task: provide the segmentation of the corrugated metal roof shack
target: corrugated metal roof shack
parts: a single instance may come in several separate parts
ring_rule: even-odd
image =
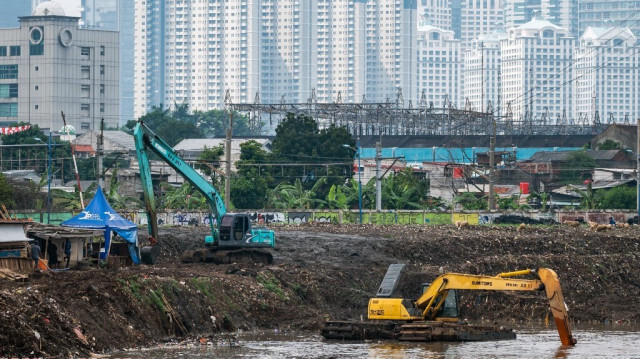
[[[84,259],[89,257],[92,251],[91,244],[95,237],[102,237],[102,232],[98,230],[73,228],[48,225],[37,224],[28,228],[28,237],[38,241],[41,248],[41,254],[40,258],[49,261],[50,257],[50,248],[54,245],[57,250],[56,262],[60,263],[53,268],[61,268],[66,267],[66,263],[63,263],[64,255],[64,244],[67,239],[71,242],[71,254],[69,262],[69,267],[77,267]]]

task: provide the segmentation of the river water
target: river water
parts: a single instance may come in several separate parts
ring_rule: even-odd
[[[111,359],[138,358],[153,358],[162,359],[185,358],[219,359],[236,358],[337,358],[411,359],[416,358],[579,358],[640,358],[640,331],[614,330],[574,330],[574,337],[579,341],[575,347],[562,347],[556,330],[523,329],[518,332],[517,339],[491,342],[413,343],[388,341],[351,342],[325,341],[321,336],[307,333],[252,332],[237,334],[237,344],[221,337],[207,346],[193,343],[167,345],[139,350],[132,350],[114,353],[107,357]]]

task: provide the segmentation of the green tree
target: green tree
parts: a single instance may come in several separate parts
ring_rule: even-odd
[[[267,197],[266,195],[268,190],[267,181],[262,177],[236,177],[231,183],[231,197],[234,207],[240,209],[261,209],[266,207],[267,201]]]
[[[531,209],[531,206],[527,204],[520,204],[520,195],[513,195],[509,197],[498,197],[496,194],[496,200],[498,207],[502,210],[524,210]]]
[[[204,196],[189,183],[185,182],[180,187],[174,187],[167,183],[161,183],[161,187],[164,193],[161,200],[159,207],[165,209],[181,209],[185,210],[200,209],[208,209],[210,208]]]
[[[121,196],[118,192],[120,185],[118,181],[118,166],[113,171],[109,185],[109,189],[107,193],[105,193],[107,201],[112,207],[117,210],[126,209],[136,209],[141,208],[142,202],[138,198],[130,196]]]
[[[205,147],[199,156],[196,166],[197,169],[207,176],[208,176],[213,186],[217,187],[221,181],[218,175],[220,173],[220,160],[224,153],[224,149],[222,145],[212,147]]]
[[[376,201],[376,189],[375,185],[376,181],[374,177],[367,182],[367,183],[362,186],[362,209],[375,209]],[[357,208],[357,202],[355,202],[355,208]],[[357,196],[356,199],[357,201]]]
[[[347,209],[357,209],[359,204],[359,184],[356,178],[349,178],[345,183],[345,184],[341,186],[341,192],[345,195],[347,204]]]
[[[193,115],[199,129],[208,137],[224,137],[228,128],[230,115],[227,111],[215,109],[206,112],[194,111]],[[235,111],[232,112],[233,120],[233,136],[255,136],[261,134],[262,123],[257,124],[256,129],[252,129],[250,126],[248,117]]]
[[[560,177],[563,183],[572,184],[581,183],[585,180],[590,178],[592,171],[597,165],[594,159],[585,151],[573,151],[569,156],[567,162],[562,167],[562,172],[560,173]]]
[[[342,191],[343,188],[349,188],[345,186],[340,186],[332,185],[327,195],[325,200],[327,204],[330,209],[347,209],[348,204],[347,197]]]
[[[179,124],[178,131],[183,132],[182,126],[188,129],[196,128],[200,137],[224,137],[229,124],[229,115],[227,111],[216,109],[204,112],[197,110],[190,114],[188,104],[174,104],[173,110],[166,108],[162,105],[153,107],[152,110],[141,118],[152,130],[162,138],[169,143],[165,138],[170,138],[165,131],[167,128],[161,124],[169,122],[173,125]],[[248,117],[235,111],[233,113],[233,136],[253,136],[261,134],[262,123],[258,123],[255,129],[250,128]],[[129,120],[121,129],[132,135],[137,121],[135,120]],[[196,138],[194,137],[184,137],[187,138]]]
[[[257,164],[264,163],[268,160],[268,156],[269,156],[267,152],[260,143],[254,140],[250,140],[244,142],[240,144],[241,153],[240,155],[240,159],[237,163],[239,166],[237,171],[241,174],[245,171],[249,171],[249,167],[244,167],[241,165],[252,164]]]
[[[160,105],[152,107],[151,111],[140,118],[152,131],[166,142],[172,147],[182,140],[189,138],[203,138],[204,134],[197,126],[192,116],[188,114],[188,105],[183,105],[179,106],[173,111]],[[125,126],[126,132],[132,133],[135,126],[136,122],[129,121]]]
[[[540,203],[540,210],[545,213],[548,208],[548,200],[549,196],[547,192],[539,193],[534,191],[533,190],[527,198],[528,203],[535,203],[536,201]]]
[[[603,142],[598,144],[597,147],[598,150],[617,150],[622,149],[621,143],[610,139],[608,139]]]
[[[321,207],[326,202],[316,197],[316,193],[314,188],[307,190],[304,189],[301,182],[298,178],[293,185],[282,182],[274,189],[269,191],[269,200],[268,204],[269,208],[280,209],[311,209]]]
[[[281,175],[285,182],[292,184],[299,179],[304,189],[315,188],[317,198],[325,198],[333,185],[341,185],[352,176],[353,153],[342,145],[354,146],[355,141],[344,127],[331,126],[319,131],[318,123],[311,117],[304,115],[296,115],[289,113],[276,129],[276,136],[273,142],[271,161],[292,164],[301,164],[297,166],[284,166],[272,170],[274,179]],[[325,177],[322,182],[318,180]]]
[[[594,209],[598,206],[596,201],[595,194],[593,190],[591,181],[589,181],[585,190],[580,189],[574,186],[568,186],[581,197],[580,203],[580,208],[585,209]]]
[[[134,130],[137,123],[137,120],[129,120],[119,129],[122,131],[131,135],[133,135]]]
[[[488,200],[484,197],[476,197],[473,193],[469,192],[465,192],[455,198],[455,203],[460,204],[464,210],[484,210],[488,209]]]
[[[88,158],[78,158],[77,163],[79,176],[81,180],[97,180],[96,168],[97,170],[97,161],[96,157],[90,157]]]
[[[52,208],[57,210],[78,211],[82,209],[80,198],[80,193],[77,186],[74,186],[74,192],[67,192],[63,190],[57,189],[52,189],[51,192]],[[97,186],[94,181],[83,193],[83,199],[85,203],[94,196]]]
[[[352,136],[345,127],[339,127],[331,124],[329,127],[321,130],[318,135],[318,156],[325,162],[333,162],[344,163],[344,165],[333,165],[325,167],[326,182],[319,190],[323,193],[327,193],[333,185],[339,186],[344,183],[346,179],[353,175],[353,159],[354,152],[350,149],[355,147],[355,142]],[[323,168],[317,168],[318,174]]]
[[[31,181],[27,181],[8,179],[5,178],[7,183],[11,189],[11,201],[7,201],[0,199],[0,203],[4,203],[10,209],[34,209],[39,210],[43,209],[46,202],[47,195],[41,191],[43,185],[47,183],[46,171],[40,182],[36,183]],[[12,200],[13,204],[9,204]],[[0,185],[3,189],[5,187]]]
[[[1,135],[2,143],[5,145],[28,144],[36,144],[47,143],[48,139],[40,129],[38,125],[31,125],[31,127],[27,130],[8,135]],[[30,125],[28,123],[22,122],[16,126]]]
[[[624,186],[619,186],[605,190],[599,190],[596,192],[595,199],[598,208],[603,209],[636,209],[636,188],[634,187],[622,185]]]
[[[13,188],[2,173],[0,173],[0,203],[10,208],[15,204],[14,199]]]
[[[407,168],[399,172],[392,176],[385,177],[382,182],[382,207],[388,209],[424,209],[422,202],[426,201],[426,196],[428,190],[425,181],[421,181],[418,177],[414,176],[411,169]]]
[[[276,136],[273,141],[271,161],[290,165],[277,168],[271,168],[274,173],[274,177],[281,176],[282,180],[285,184],[293,184],[299,180],[305,189],[310,189],[318,178],[313,165],[308,165],[311,163],[318,163],[323,160],[319,158],[318,149],[318,137],[319,131],[317,123],[313,118],[305,115],[300,115],[296,116],[289,113],[276,129]],[[298,163],[306,163],[306,165],[294,166]]]
[[[318,135],[319,131],[317,122],[311,117],[304,115],[295,115],[289,112],[283,121],[276,127],[276,136],[273,141],[272,148],[273,153],[283,159],[298,162],[301,158],[306,161],[310,160],[314,155],[317,156],[318,140]]]
[[[33,168],[37,173],[41,173],[46,170],[48,155],[48,148],[44,145],[48,144],[48,137],[39,129],[38,125],[33,125],[27,130],[8,135],[0,135],[3,145],[11,146],[12,145],[37,145],[32,147],[28,146],[1,148],[1,156],[3,159],[3,166],[0,170],[10,170],[18,168],[18,163],[20,168]],[[22,122],[17,125],[29,125],[30,124]],[[56,158],[56,152],[54,152],[51,157]]]
[[[240,160],[236,162],[237,171],[237,175],[231,183],[231,198],[233,203],[236,208],[249,209],[259,209],[264,208],[267,204],[267,192],[269,188],[274,182],[271,172],[265,167],[256,166],[267,161],[268,154],[257,141],[250,140],[240,144],[241,151]]]

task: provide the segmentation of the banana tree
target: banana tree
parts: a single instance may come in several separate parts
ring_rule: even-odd
[[[76,185],[74,192],[67,192],[63,190],[57,189],[52,189],[51,192],[52,207],[55,207],[70,211],[78,211],[82,210],[83,206],[81,205],[80,194]],[[83,198],[85,199],[94,197],[95,190],[97,186],[94,181],[83,193]]]
[[[297,179],[294,184],[290,184],[282,182],[272,190],[270,190],[268,196],[269,200],[267,204],[269,208],[280,209],[307,209],[320,208],[326,204],[326,201],[316,198],[316,190],[323,184],[321,180],[318,180],[310,190],[304,190],[301,180]]]
[[[204,196],[193,188],[187,181],[179,187],[174,187],[167,183],[161,183],[161,187],[164,193],[161,207],[165,209],[207,209],[209,207]]]
[[[483,197],[479,198],[474,195],[474,193],[466,192],[459,195],[454,198],[454,202],[461,205],[464,210],[484,210],[488,209],[488,203],[487,199]]]
[[[121,196],[118,192],[120,185],[117,179],[118,167],[115,167],[112,174],[109,187],[109,191],[106,195],[108,203],[116,210],[121,209],[136,209],[141,208],[142,204],[138,198],[131,196]]]
[[[568,185],[569,188],[580,196],[580,208],[585,209],[596,209],[598,206],[598,204],[590,181],[589,181],[585,190],[580,189],[572,185]]]
[[[394,182],[396,181],[393,175],[383,179],[382,186],[382,203],[384,208],[391,209],[422,209],[425,207],[415,201],[417,196],[417,189],[415,186],[411,186],[407,184],[400,184],[398,185]]]
[[[502,198],[496,195],[495,194],[496,201],[500,209],[505,210],[526,210],[531,209],[531,206],[527,204],[520,204],[520,195],[513,195],[509,197],[504,197]]]
[[[329,208],[334,209],[347,209],[348,205],[347,196],[343,193],[342,188],[349,188],[345,186],[340,186],[332,185],[326,198],[326,202]]]

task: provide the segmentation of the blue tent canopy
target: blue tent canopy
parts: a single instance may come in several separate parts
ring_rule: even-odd
[[[111,231],[116,232],[129,243],[129,250],[134,263],[139,264],[139,251],[137,237],[137,225],[119,215],[108,203],[100,187],[98,187],[95,196],[86,208],[82,212],[68,220],[61,223],[62,226],[78,228],[99,229],[104,229],[105,233],[105,252],[100,255],[100,259],[106,259],[110,246]]]

